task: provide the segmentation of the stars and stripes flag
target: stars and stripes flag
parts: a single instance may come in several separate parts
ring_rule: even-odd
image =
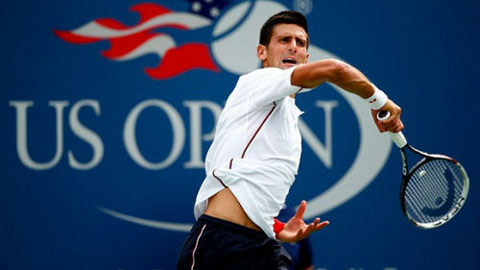
[[[118,61],[125,61],[137,58],[147,54],[156,54],[161,58],[158,66],[144,68],[147,75],[154,79],[167,79],[196,68],[214,71],[220,71],[212,58],[207,44],[196,42],[177,44],[172,36],[161,32],[162,28],[172,28],[185,31],[197,29],[211,25],[212,21],[229,2],[221,0],[188,0],[191,4],[189,11],[179,12],[173,11],[155,3],[141,3],[133,6],[129,9],[140,14],[140,20],[136,25],[128,26],[115,19],[109,18],[100,18],[89,22],[75,29],[69,31],[59,30],[54,30],[55,34],[66,42],[77,44],[88,44],[106,40],[110,42],[110,48],[100,53],[106,58]]]

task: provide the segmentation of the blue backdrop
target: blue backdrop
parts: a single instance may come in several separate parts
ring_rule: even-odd
[[[307,0],[265,1],[158,1],[147,4],[140,1],[51,1],[10,1],[3,4],[0,19],[3,31],[0,97],[0,208],[0,269],[174,269],[177,254],[193,218],[193,201],[204,176],[203,159],[211,141],[216,117],[240,74],[258,67],[255,52],[259,23],[277,11],[285,8],[303,11],[310,23],[311,59],[340,58],[361,70],[402,107],[406,136],[413,145],[432,153],[443,153],[457,158],[467,170],[471,181],[470,193],[464,208],[451,222],[434,230],[420,230],[409,224],[402,214],[398,200],[401,164],[400,156],[387,137],[376,132],[369,118],[367,105],[327,84],[297,97],[297,105],[306,112],[302,117],[303,155],[298,177],[287,199],[288,205],[295,206],[303,199],[309,200],[309,218],[319,215],[331,222],[330,226],[312,237],[316,269],[479,269],[479,183],[479,109],[480,39],[479,2],[474,0],[448,1],[313,1]]]

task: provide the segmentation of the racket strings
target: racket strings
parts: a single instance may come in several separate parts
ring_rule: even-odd
[[[424,178],[423,181],[415,181],[411,183],[413,192],[409,194],[413,202],[412,205],[412,209],[416,216],[427,218],[423,221],[431,222],[445,214],[449,211],[455,198],[455,193],[453,192],[448,193],[448,190],[455,190],[455,181],[453,181],[450,173],[437,167],[432,170],[432,173],[429,173],[428,176],[419,176],[419,178]],[[437,177],[448,175],[451,177]]]
[[[419,167],[411,177],[405,190],[405,205],[406,211],[410,218],[419,223],[431,223],[437,221],[447,214],[451,211],[462,194],[463,186],[463,175],[460,168],[454,163],[448,160],[437,159],[426,162]]]
[[[419,172],[419,178],[425,178],[425,181],[418,181],[412,182],[414,190],[418,194],[423,191],[432,191],[425,193],[425,200],[421,197],[415,198],[417,202],[417,206],[421,206],[423,202],[430,208],[437,208],[438,204],[447,199],[445,195],[448,194],[448,181],[444,178],[435,178],[435,176],[442,175],[442,169],[437,166],[433,166],[433,173],[427,175],[428,168],[424,168],[424,170]],[[426,175],[420,176],[423,172]],[[425,208],[420,209],[416,210],[420,211]]]

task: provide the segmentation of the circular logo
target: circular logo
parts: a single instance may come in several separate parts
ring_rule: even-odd
[[[334,85],[329,85],[344,98],[353,111],[359,126],[360,142],[357,154],[351,166],[331,187],[309,200],[305,218],[309,218],[317,216],[338,207],[358,194],[371,183],[383,167],[389,155],[391,144],[389,138],[378,133],[370,117],[370,109],[357,97],[346,92]],[[263,22],[272,15],[287,8],[278,2],[272,1],[258,1],[253,4],[247,1],[237,4],[224,13],[214,26],[213,35],[214,39],[211,46],[215,61],[225,70],[233,74],[239,75],[257,69],[260,63],[255,54],[255,49],[258,41],[256,36],[251,33],[258,33]],[[191,224],[176,223],[145,219],[128,215],[99,206],[100,211],[117,218],[137,224],[161,229],[177,231],[189,231]],[[314,61],[329,58],[340,58],[331,53],[311,44],[309,49],[310,61]],[[310,0],[299,0],[294,2],[295,8],[305,14],[311,12],[312,4]],[[303,136],[309,136],[303,132]]]

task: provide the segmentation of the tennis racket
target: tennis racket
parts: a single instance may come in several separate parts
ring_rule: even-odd
[[[400,201],[403,212],[410,222],[420,228],[428,229],[435,228],[444,224],[453,218],[459,211],[465,203],[469,189],[469,179],[465,170],[459,162],[448,156],[437,154],[429,154],[416,149],[407,143],[406,139],[402,132],[395,133],[389,132],[390,137],[400,150],[403,164],[402,171],[402,181],[400,195]],[[420,156],[420,160],[412,167],[408,168],[407,154],[407,150],[416,155]],[[387,120],[390,116],[389,111],[380,111],[377,115],[378,120]]]

